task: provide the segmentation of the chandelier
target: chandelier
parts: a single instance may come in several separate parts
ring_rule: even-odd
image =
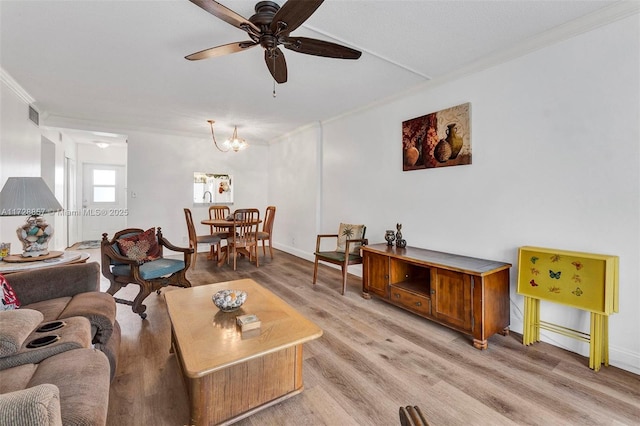
[[[227,152],[232,149],[235,152],[246,149],[248,146],[247,142],[243,139],[239,138],[237,134],[237,126],[234,126],[234,131],[231,137],[222,143],[222,149],[218,143],[217,143],[214,132],[213,125],[215,121],[213,120],[207,120],[211,128],[211,132],[214,144],[217,149],[223,152]]]

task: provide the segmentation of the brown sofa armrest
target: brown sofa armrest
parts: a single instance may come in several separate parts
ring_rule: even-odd
[[[89,262],[91,263],[67,265],[38,269],[10,274],[5,277],[15,292],[21,305],[27,305],[33,303],[60,297],[71,297],[80,293],[96,291],[100,291],[100,270],[98,262]]]

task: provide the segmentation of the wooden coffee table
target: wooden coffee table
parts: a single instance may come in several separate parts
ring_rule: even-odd
[[[303,343],[322,336],[322,330],[274,294],[251,279],[243,279],[165,292],[166,303],[172,326],[172,345],[188,389],[192,424],[201,425],[225,424],[236,421],[303,391],[302,367],[303,363]],[[215,292],[223,289],[238,289],[247,292],[247,300],[240,310],[230,313],[221,312],[213,303],[212,297]],[[261,328],[242,333],[236,324],[235,317],[244,314],[256,314],[261,321]]]

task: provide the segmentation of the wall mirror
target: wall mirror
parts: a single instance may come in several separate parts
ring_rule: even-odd
[[[194,172],[193,185],[193,204],[233,204],[233,180],[231,175],[226,174],[212,173]]]

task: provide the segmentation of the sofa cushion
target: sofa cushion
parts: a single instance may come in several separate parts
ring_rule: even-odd
[[[43,322],[52,321],[58,319],[60,315],[64,310],[70,301],[71,301],[72,297],[58,297],[60,298],[55,298],[41,301],[25,305],[20,309],[29,309],[36,310],[42,313],[44,317]]]
[[[0,310],[11,310],[16,309],[20,307],[20,302],[15,292],[4,276],[0,273],[0,302],[1,300]]]
[[[29,383],[29,387],[47,383],[55,384],[59,388],[62,423],[66,425],[105,425],[108,407],[110,378],[109,373],[109,363],[106,356],[102,352],[92,349],[74,349],[46,359],[40,363]]]
[[[41,324],[25,339],[20,350],[9,356],[0,357],[0,371],[13,367],[25,364],[36,364],[47,358],[66,351],[79,348],[90,348],[92,339],[91,326],[88,319],[83,317],[75,317],[64,319],[62,327],[54,330],[44,332],[39,328],[46,323]],[[52,343],[46,345],[33,347],[29,344],[39,339],[55,339]]]
[[[62,426],[62,421],[60,403],[59,390],[55,385],[49,384],[44,384],[0,395],[0,424],[16,426]]]
[[[112,295],[106,293],[96,292],[87,292],[75,295],[69,302],[61,313],[59,314],[58,319],[62,319],[71,317],[82,316],[88,319],[94,328],[95,335],[92,341],[104,343],[109,339],[113,331],[113,326],[116,321],[116,302]]]
[[[20,310],[0,311],[0,357],[4,357],[9,356],[19,351],[26,339],[31,333],[43,320],[43,314],[37,311],[29,309],[18,309]]]
[[[20,366],[0,371],[0,394],[11,392],[18,390],[25,389],[30,381],[38,366],[37,364],[25,364]]]
[[[155,228],[150,228],[142,233],[120,238],[116,241],[120,252],[128,258],[141,263],[155,260],[161,257],[161,249],[158,244],[155,232]]]

